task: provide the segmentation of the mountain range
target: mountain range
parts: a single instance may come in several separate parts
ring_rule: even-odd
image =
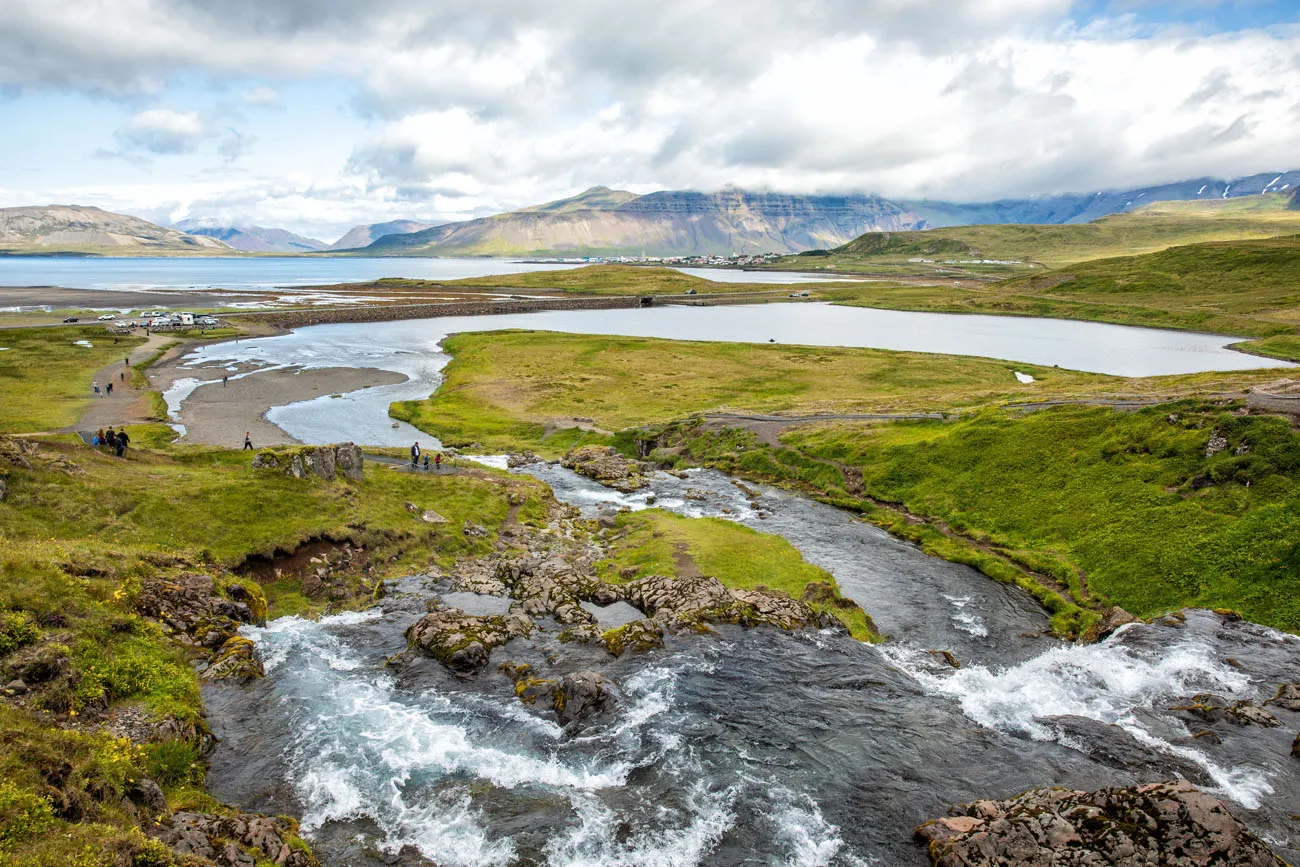
[[[661,191],[644,195],[598,186],[572,197],[482,218],[441,224],[404,220],[354,226],[332,245],[279,228],[215,224],[199,217],[166,229],[140,219],[83,206],[56,206],[0,209],[0,251],[35,253],[71,252],[236,255],[240,252],[329,253],[374,256],[564,256],[746,254],[769,252],[787,253],[838,247],[870,232],[895,232],[968,225],[1084,223],[1160,201],[1213,201],[1263,193],[1300,190],[1300,171],[1264,173],[1230,180],[1203,178],[1122,191],[1052,195],[974,203],[884,198],[873,194],[805,195],[725,189],[717,192]]]
[[[185,220],[175,224],[174,228],[190,234],[218,239],[234,249],[247,252],[285,252],[296,253],[315,252],[329,248],[329,244],[279,228],[267,228],[253,225],[243,226],[221,226],[197,220]]]

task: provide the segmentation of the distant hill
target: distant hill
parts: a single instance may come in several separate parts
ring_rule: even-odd
[[[135,217],[109,212],[96,207],[69,205],[53,205],[37,207],[0,208],[0,252],[46,254],[62,252],[118,255],[184,253],[209,255],[234,252],[233,248],[218,239],[190,234],[175,229],[165,228]]]
[[[660,192],[639,196],[598,186],[572,198],[484,218],[439,226],[410,234],[383,236],[364,251],[372,255],[548,255],[571,256],[602,255],[680,255],[779,252],[842,244],[866,230],[910,228],[919,218],[899,205],[876,196],[802,196],[727,189],[716,193]]]
[[[313,252],[327,249],[328,245],[321,241],[299,235],[284,229],[255,226],[218,226],[206,225],[196,220],[186,220],[176,224],[176,228],[191,234],[215,238],[238,250],[250,252],[279,252],[294,253]]]
[[[355,226],[335,242],[328,246],[328,250],[349,250],[366,247],[380,238],[390,235],[417,232],[440,224],[407,220],[396,220],[387,222]]]
[[[946,258],[967,259],[1017,260],[1057,267],[1099,258],[1155,252],[1174,246],[1214,241],[1259,240],[1300,232],[1300,212],[1289,207],[1295,196],[1282,193],[1203,200],[1158,202],[1124,213],[1109,215],[1088,223],[968,225],[908,232],[874,232],[865,234],[817,259],[817,265],[904,261],[909,258],[928,258],[941,265]]]

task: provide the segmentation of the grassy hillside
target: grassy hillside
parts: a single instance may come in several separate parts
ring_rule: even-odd
[[[748,290],[755,287],[741,284],[722,284],[686,274],[671,268],[622,265],[590,265],[573,269],[534,272],[447,281],[451,285],[529,289],[535,290],[554,289],[583,294],[638,295],[681,294],[693,288],[699,293],[735,290],[737,286]]]
[[[1014,260],[1055,268],[1094,259],[1159,251],[1168,247],[1215,241],[1270,239],[1300,233],[1300,212],[1289,208],[1286,193],[1212,201],[1163,202],[1082,224],[1056,225],[977,225],[908,232],[867,233],[822,257],[792,257],[782,261],[782,267],[803,268],[835,265],[838,270],[866,270],[887,263],[905,263],[910,258],[931,258],[941,267],[945,260],[974,258]]]
[[[659,435],[661,444],[684,448],[690,457],[672,457],[820,492],[944,556],[968,562],[997,577],[1014,563],[1033,571],[1044,585],[1071,604],[1097,608],[1113,602],[1143,617],[1190,605],[1235,608],[1251,620],[1300,633],[1300,435],[1281,417],[1244,416],[1227,407],[1185,402],[1125,413],[1102,408],[1063,407],[1026,415],[988,412],[953,422],[837,423],[796,428],[781,436],[779,448],[764,445],[745,432],[710,433],[684,425]],[[1227,440],[1227,447],[1207,457],[1207,443],[1215,432]],[[953,541],[969,544],[953,551]]]
[[[1041,316],[1204,331],[1274,339],[1244,345],[1247,350],[1298,360],[1294,334],[1300,323],[1300,242],[1266,240],[1216,243],[1176,247],[1155,253],[1091,261],[1033,276],[980,285],[893,286],[885,283],[818,292],[818,297],[850,305],[897,309]]]

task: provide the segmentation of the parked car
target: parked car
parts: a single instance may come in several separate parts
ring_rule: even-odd
[[[109,313],[98,316],[97,319],[100,321],[110,321],[116,319],[116,314]]]
[[[688,289],[683,292],[684,295],[696,295],[698,290],[693,289]]]
[[[72,323],[76,323],[80,321],[78,317],[68,317],[62,320],[64,324]]]

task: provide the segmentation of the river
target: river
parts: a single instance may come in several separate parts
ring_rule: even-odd
[[[944,813],[945,805],[1051,785],[1091,788],[1184,777],[1232,802],[1235,813],[1289,858],[1300,855],[1300,835],[1288,814],[1300,800],[1300,777],[1287,750],[1300,715],[1279,711],[1286,724],[1280,730],[1213,724],[1223,743],[1190,737],[1201,725],[1170,709],[1204,691],[1232,699],[1269,697],[1274,685],[1300,672],[1300,639],[1196,610],[1185,620],[1127,627],[1101,644],[1075,647],[1042,636],[1047,616],[1023,596],[960,565],[939,561],[840,511],[759,485],[758,509],[722,474],[697,469],[685,480],[657,473],[648,492],[622,496],[553,465],[525,468],[589,514],[616,507],[644,508],[648,493],[673,512],[726,517],[781,535],[836,576],[844,591],[871,612],[892,641],[872,647],[838,635],[723,628],[716,637],[677,636],[662,651],[615,660],[592,648],[557,643],[551,634],[496,651],[495,657],[568,670],[596,667],[621,684],[625,701],[613,717],[568,731],[519,704],[508,679],[490,670],[462,681],[429,659],[394,671],[384,661],[405,647],[402,632],[441,588],[420,576],[397,581],[379,609],[310,621],[287,617],[250,632],[266,662],[268,677],[247,687],[209,688],[205,697],[219,745],[209,780],[213,794],[248,809],[296,812],[326,865],[393,865],[402,846],[413,846],[443,867],[520,864],[648,867],[700,865],[923,865],[927,859],[909,835],[916,824]],[[965,664],[955,671],[926,650],[951,649]]]

